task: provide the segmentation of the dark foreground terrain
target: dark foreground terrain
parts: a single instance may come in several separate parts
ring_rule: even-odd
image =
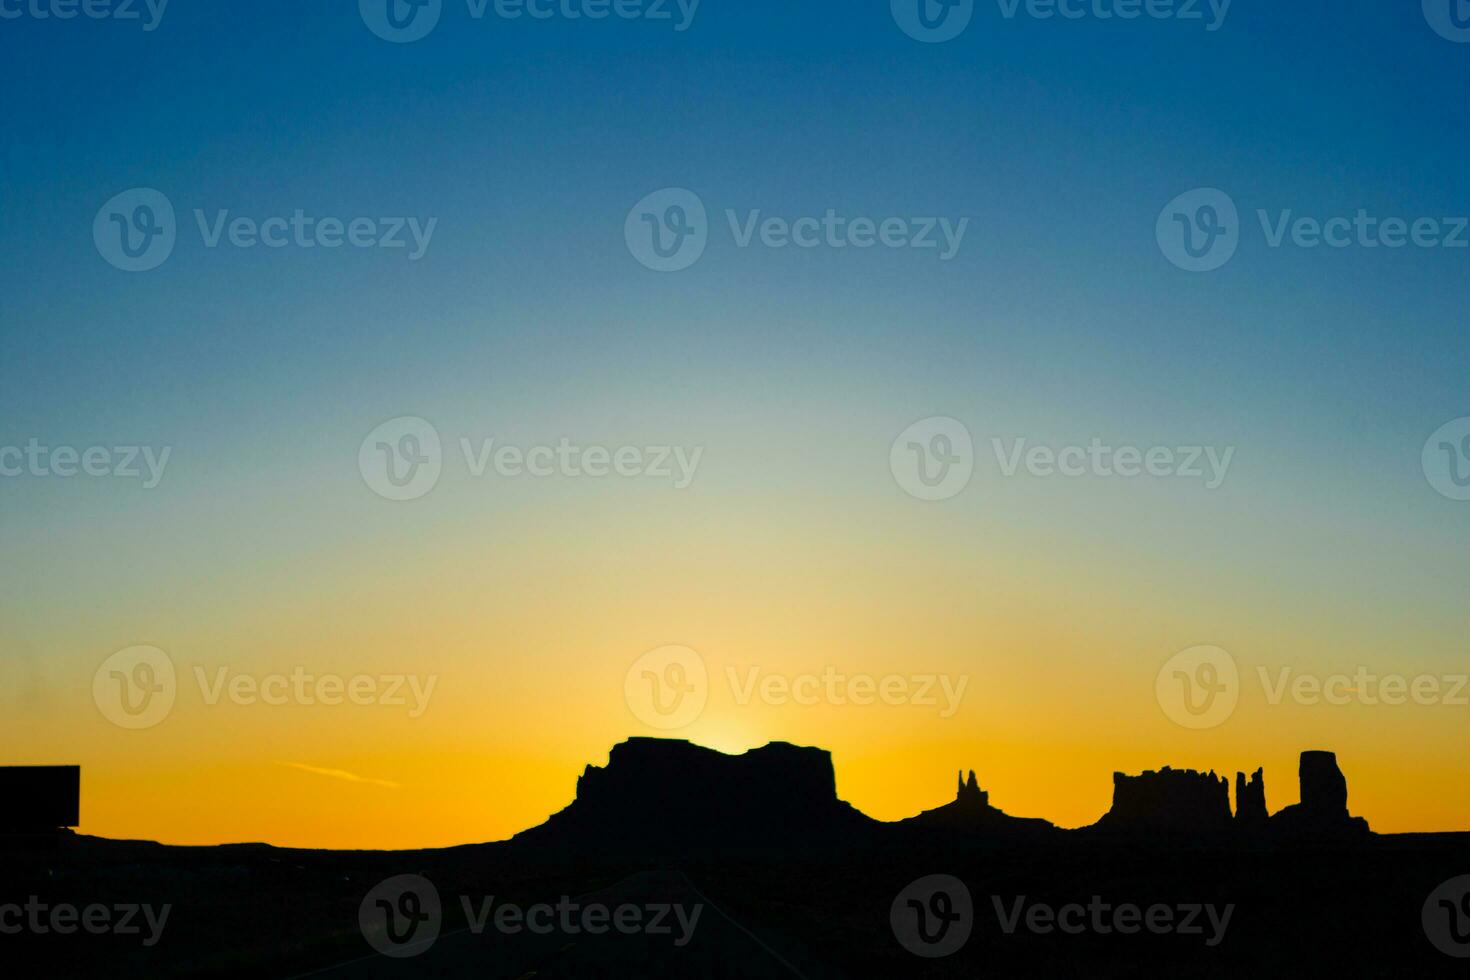
[[[8,976],[289,976],[321,970],[323,976],[538,977],[954,977],[1307,976],[1386,977],[1464,976],[1470,962],[1438,951],[1426,934],[1422,907],[1439,884],[1470,869],[1470,835],[1384,836],[1356,845],[1300,849],[1178,846],[1074,839],[1047,845],[962,846],[859,854],[755,854],[679,859],[571,861],[517,854],[505,844],[425,852],[304,852],[256,846],[177,848],[75,837],[50,854],[7,855],[3,901],[24,903],[33,895],[45,905],[172,906],[153,947],[146,918],[137,913],[138,935],[36,932],[0,936]],[[468,930],[462,896],[476,909],[489,897],[525,908],[569,896],[583,904],[703,907],[687,944],[672,913],[667,934],[569,931],[501,931],[491,917],[480,932]],[[936,873],[957,877],[971,892],[974,912],[969,940],[952,955],[930,959],[909,952],[895,935],[890,906],[911,882]],[[381,882],[405,873],[431,880],[444,909],[439,937],[415,955],[400,959],[376,953],[364,937],[358,912],[365,895]],[[1171,906],[1178,926],[1194,905],[1234,906],[1221,935],[1201,911],[1197,933],[1096,931],[1089,910],[1083,932],[1033,931],[1023,917],[1009,934],[1004,929],[1022,895],[1024,908],[1080,904]]]
[[[254,845],[175,847],[71,835],[0,845],[0,975],[11,977],[260,977],[264,976],[545,978],[956,977],[1450,977],[1470,972],[1470,834],[1377,835],[1348,811],[1346,781],[1330,753],[1303,753],[1299,802],[1267,816],[1262,776],[1239,777],[1235,812],[1220,776],[1171,770],[1116,777],[1113,808],[1093,827],[1070,831],[1000,812],[972,776],[958,784],[954,801],[898,823],[874,822],[838,799],[827,753],[778,744],[731,757],[679,742],[636,739],[613,748],[607,767],[589,767],[570,806],[512,841],[410,853],[305,851]]]

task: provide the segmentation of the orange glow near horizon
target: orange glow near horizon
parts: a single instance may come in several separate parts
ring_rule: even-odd
[[[3,687],[6,763],[83,765],[83,833],[188,844],[252,841],[321,848],[413,848],[505,839],[570,803],[578,775],[629,735],[686,738],[730,753],[778,740],[830,750],[840,796],[876,819],[897,820],[951,800],[956,769],[974,769],[996,807],[1071,828],[1095,822],[1110,806],[1112,773],[1176,766],[1233,774],[1263,766],[1270,810],[1295,802],[1299,751],[1333,749],[1349,782],[1350,808],[1380,832],[1470,830],[1470,785],[1464,765],[1428,748],[1462,742],[1466,707],[1270,703],[1256,669],[1349,674],[1361,663],[1381,674],[1455,674],[1461,651],[1451,618],[1415,615],[1429,589],[1452,590],[1454,574],[1428,575],[1387,593],[1373,575],[1371,528],[1326,555],[1308,546],[1323,529],[1294,517],[1261,529],[1263,518],[1222,505],[1184,553],[1170,535],[1188,507],[1117,499],[1110,524],[1079,518],[1059,547],[1045,525],[994,516],[1019,512],[1028,490],[1003,488],[944,511],[921,507],[881,483],[875,499],[795,505],[775,496],[661,495],[655,507],[635,488],[608,485],[572,503],[508,486],[492,504],[519,508],[514,522],[483,514],[484,500],[443,487],[427,503],[380,509],[372,497],[320,516],[313,545],[258,551],[247,530],[220,530],[214,512],[163,507],[136,533],[157,535],[149,568],[103,553],[62,581],[33,582],[5,640],[17,675]],[[410,704],[208,703],[218,677],[288,675],[299,667],[315,675],[433,678],[432,696],[416,718]],[[966,688],[952,716],[940,705],[740,702],[745,677],[820,675],[829,668],[851,677],[944,675]],[[1171,722],[1154,698],[1155,675],[1173,653],[1198,644],[1219,644],[1240,663],[1240,704],[1226,723],[1198,732]],[[144,642],[165,651],[178,669],[174,709],[156,727],[126,731],[104,717],[93,702],[93,673],[113,651]],[[665,731],[646,726],[624,700],[624,677],[642,653],[670,643],[698,650],[709,670],[708,704],[687,727]],[[1269,580],[1233,543],[1243,525],[1274,536],[1281,556]],[[92,547],[84,526],[50,532],[45,545],[63,557]],[[201,559],[192,544],[212,534],[240,560],[226,567]],[[1279,579],[1329,584],[1288,601]],[[1109,536],[1108,525],[1151,528],[1135,539]],[[81,612],[55,597],[63,592],[94,597]]]

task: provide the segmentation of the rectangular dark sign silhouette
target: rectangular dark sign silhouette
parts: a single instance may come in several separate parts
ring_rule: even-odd
[[[38,831],[75,826],[79,823],[80,766],[25,766],[21,767],[0,767],[0,830]]]

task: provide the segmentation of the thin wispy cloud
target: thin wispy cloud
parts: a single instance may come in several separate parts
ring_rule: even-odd
[[[368,784],[394,789],[398,789],[400,784],[391,781],[362,776],[340,769],[318,767],[296,762],[276,762],[279,765],[318,775],[350,782]]]

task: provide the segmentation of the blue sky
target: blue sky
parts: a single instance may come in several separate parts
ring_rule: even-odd
[[[887,1],[703,0],[688,31],[665,22],[472,19],[457,0],[423,41],[391,45],[367,30],[354,2],[173,2],[155,31],[115,20],[0,19],[0,256],[0,444],[173,445],[176,477],[155,494],[79,483],[0,482],[0,536],[17,559],[0,581],[22,605],[0,642],[94,654],[148,638],[175,588],[195,601],[212,574],[251,588],[274,570],[352,565],[369,534],[400,542],[468,519],[452,484],[439,509],[382,512],[364,493],[353,462],[363,434],[392,416],[422,415],[456,436],[707,443],[710,479],[683,518],[714,525],[748,510],[806,518],[814,507],[879,530],[901,505],[885,467],[890,439],[915,419],[939,414],[964,419],[982,447],[995,435],[1053,442],[1209,443],[1239,446],[1234,478],[1222,495],[1139,499],[1107,486],[1081,504],[1062,488],[992,487],[924,532],[981,550],[994,538],[1119,562],[1140,582],[1170,581],[1182,605],[1295,606],[1293,630],[1325,620],[1322,648],[1413,634],[1438,664],[1463,656],[1464,507],[1433,493],[1419,467],[1424,440],[1444,422],[1470,414],[1470,249],[1269,248],[1255,213],[1419,218],[1470,215],[1470,47],[1438,36],[1417,3],[1236,0],[1219,31],[1181,20],[1039,20],[979,2],[969,29],[947,44],[920,44],[897,27]],[[962,250],[949,262],[923,251],[737,248],[725,211],[747,214],[969,219]],[[206,249],[195,228],[194,209],[248,216],[415,217],[437,223],[422,259],[383,249]],[[622,239],[628,210],[649,192],[689,188],[709,208],[711,244],[693,268],[662,275],[640,266]],[[126,274],[105,262],[91,240],[94,215],[113,196],[136,186],[160,190],[178,212],[179,244],[158,270]],[[1241,214],[1239,253],[1214,273],[1182,272],[1162,254],[1154,225],[1166,203],[1195,187],[1225,190]],[[552,487],[541,507],[567,507],[577,526],[647,521],[650,512]],[[513,494],[483,505],[515,522]],[[78,591],[98,608],[68,623]]]
[[[418,44],[387,45],[366,30],[350,4],[174,5],[154,33],[114,21],[4,21],[7,110],[3,243],[8,283],[6,415],[82,425],[105,403],[113,419],[179,420],[178,398],[212,402],[306,389],[323,398],[387,374],[438,386],[447,354],[482,352],[529,329],[570,358],[666,357],[682,368],[794,358],[813,369],[812,353],[853,338],[877,364],[932,336],[961,386],[1000,359],[1095,357],[1127,379],[1200,380],[1242,411],[1332,419],[1386,390],[1409,432],[1454,409],[1464,351],[1464,257],[1452,251],[1268,250],[1257,233],[1218,276],[1188,276],[1159,261],[1152,220],[1165,201],[1194,186],[1221,186],[1241,205],[1313,215],[1464,213],[1466,48],[1435,36],[1413,5],[1235,4],[1217,33],[1189,23],[1009,20],[982,3],[968,32],[946,45],[919,45],[896,29],[886,4],[706,3],[687,32],[648,22],[478,21],[450,2],[436,31]],[[645,276],[619,242],[622,215],[645,192],[687,185],[719,216],[726,207],[774,214],[953,215],[972,219],[966,251],[950,265],[883,253],[741,253],[721,234],[700,266],[681,277]],[[187,235],[172,262],[152,276],[126,277],[99,261],[86,234],[98,206],[131,186],[159,187],[179,208],[250,214],[425,215],[440,219],[428,260],[412,265],[380,254],[208,253]],[[763,311],[733,332],[722,320]]]

